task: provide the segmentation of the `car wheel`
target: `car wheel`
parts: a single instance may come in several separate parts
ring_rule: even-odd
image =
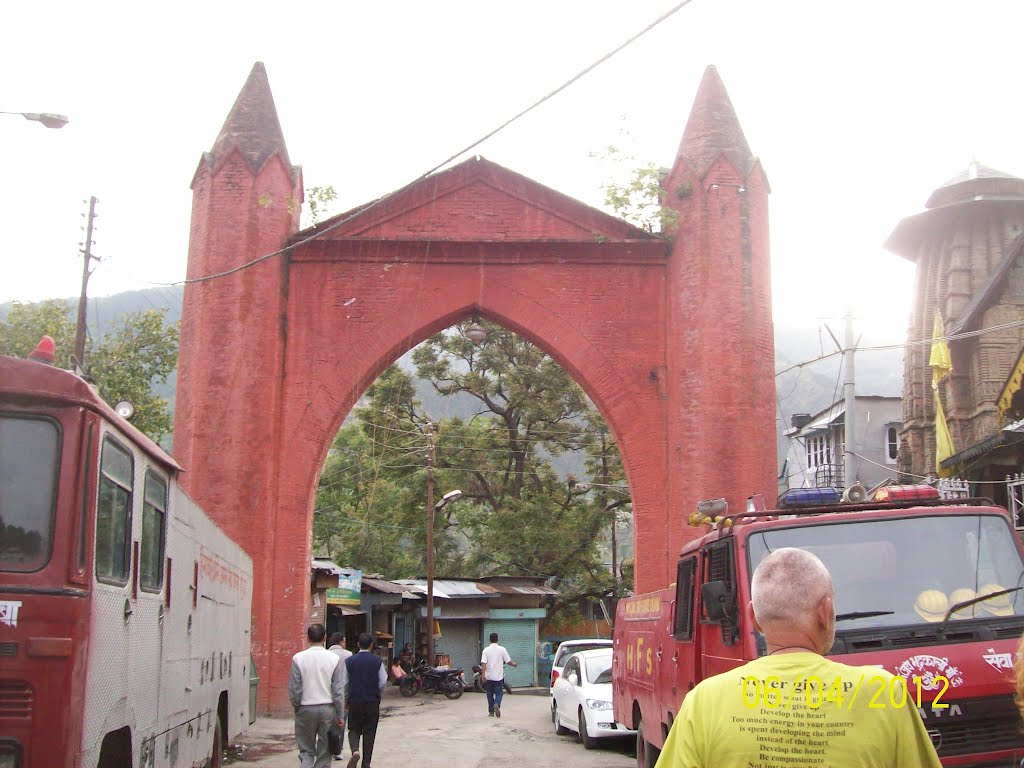
[[[555,731],[556,735],[565,735],[569,733],[569,729],[563,726],[560,721],[557,707],[557,703],[553,703],[552,710],[552,721],[555,727]]]
[[[579,732],[579,737],[585,749],[590,750],[596,746],[596,740],[590,736],[584,711],[581,706],[578,712]]]

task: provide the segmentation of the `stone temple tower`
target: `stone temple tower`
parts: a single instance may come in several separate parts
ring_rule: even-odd
[[[901,220],[886,243],[886,248],[916,264],[915,293],[905,363],[902,427],[899,470],[917,475],[935,475],[935,412],[929,344],[912,344],[932,338],[935,314],[940,311],[946,334],[953,335],[1020,320],[1024,305],[1024,267],[1021,263],[1021,244],[1024,227],[1024,180],[974,162],[966,170],[936,189],[926,201],[926,210]],[[1010,469],[991,466],[983,478],[978,473],[977,457],[963,453],[999,430],[996,401],[1024,341],[1024,332],[1019,326],[950,343],[953,373],[939,386],[944,411],[958,458],[948,464],[950,473],[976,480],[1001,479]],[[982,495],[992,495],[991,486]]]

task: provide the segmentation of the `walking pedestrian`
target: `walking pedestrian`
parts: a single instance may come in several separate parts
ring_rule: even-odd
[[[344,634],[339,632],[335,632],[330,635],[327,642],[328,650],[338,656],[341,662],[341,666],[346,670],[346,678],[347,676],[347,668],[344,663],[346,659],[353,654],[346,649],[346,640]],[[330,740],[334,741],[336,736],[337,751],[333,756],[335,760],[341,760],[342,756],[341,752],[344,744],[345,728],[347,721],[348,714],[347,710],[343,714],[341,724],[333,727],[335,736]]]
[[[331,752],[328,745],[328,732],[331,727],[342,722],[344,707],[344,694],[348,672],[337,655],[328,651],[324,646],[326,631],[322,624],[316,623],[306,628],[309,647],[293,656],[288,688],[290,701],[295,712],[295,736],[300,755],[300,768],[327,768],[331,761]]]
[[[768,555],[757,567],[752,579],[749,610],[754,627],[765,636],[767,655],[732,670],[707,678],[685,695],[658,762],[656,768],[711,768],[754,765],[770,768],[804,765],[860,766],[864,768],[940,768],[940,762],[916,707],[905,700],[897,707],[891,698],[881,705],[863,691],[892,690],[902,681],[878,667],[853,667],[824,658],[834,643],[836,621],[833,586],[827,569],[815,555],[797,548],[781,548]]]
[[[481,661],[482,668],[481,676],[485,683],[489,717],[501,717],[501,704],[504,692],[504,665],[508,664],[513,667],[517,667],[517,662],[513,661],[504,647],[498,644],[499,635],[493,631],[489,637],[490,645],[483,650]]]
[[[380,709],[381,694],[387,682],[387,675],[382,659],[371,651],[374,637],[364,632],[358,636],[359,651],[345,660],[348,676],[348,683],[345,693],[345,703],[348,715],[349,742],[352,753],[346,768],[356,768],[360,757],[360,738],[362,742],[362,759],[361,768],[370,768]]]

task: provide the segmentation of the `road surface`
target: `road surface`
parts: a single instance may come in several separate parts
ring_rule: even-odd
[[[550,718],[550,700],[548,696],[520,694],[505,695],[501,718],[488,718],[484,695],[468,692],[457,701],[449,701],[442,696],[421,694],[409,699],[400,697],[396,687],[386,688],[373,758],[373,768],[498,768],[530,766],[550,766],[557,768],[628,768],[635,765],[632,740],[604,739],[596,749],[587,751],[575,740],[575,735],[556,736]],[[237,768],[295,768],[298,763],[291,719],[262,718],[252,725],[247,735],[231,747],[227,764]],[[332,763],[340,768],[348,764],[345,760]],[[349,756],[347,743],[343,755]]]

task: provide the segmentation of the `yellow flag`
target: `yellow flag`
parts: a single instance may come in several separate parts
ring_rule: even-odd
[[[932,369],[933,375],[933,384],[937,385],[952,369],[952,365],[948,343],[944,339],[943,323],[940,313],[936,311],[933,328],[933,338],[929,361],[929,365]]]
[[[933,338],[929,361],[929,365],[932,370],[932,385],[934,396],[936,416],[936,456],[935,467],[937,474],[941,477],[953,474],[950,470],[943,470],[940,465],[945,460],[954,455],[955,450],[945,417],[938,386],[942,379],[952,371],[952,365],[949,347],[944,338],[945,334],[940,313],[936,310],[933,331]]]
[[[942,405],[937,386],[933,383],[936,414],[936,459],[935,466],[937,474],[941,477],[952,475],[953,471],[941,469],[941,463],[953,455],[955,451],[950,433],[946,422]]]

